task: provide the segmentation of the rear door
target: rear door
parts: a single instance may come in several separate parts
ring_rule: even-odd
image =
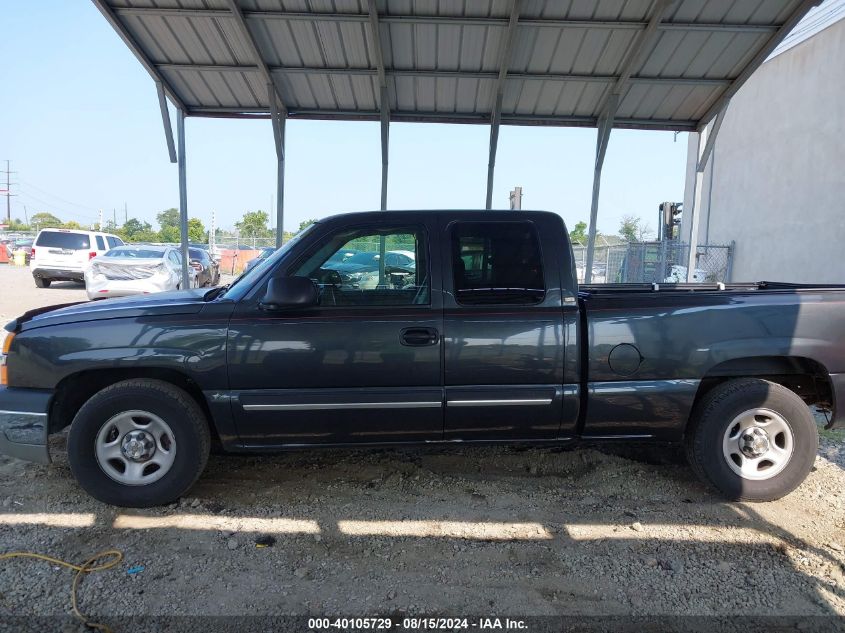
[[[563,381],[565,337],[558,266],[555,252],[545,254],[541,248],[541,232],[551,236],[560,234],[561,227],[543,226],[544,216],[526,214],[526,220],[476,221],[471,216],[448,223],[443,236],[444,284],[444,328],[446,409],[445,414],[445,440],[551,439],[557,436],[561,425],[564,396]]]
[[[92,248],[91,238],[87,232],[83,232],[68,230],[44,230],[38,236],[34,245],[36,265],[55,269],[82,270],[90,259],[89,253],[95,252],[96,248]]]

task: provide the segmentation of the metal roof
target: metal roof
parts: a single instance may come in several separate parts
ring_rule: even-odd
[[[384,88],[390,121],[489,123],[500,102],[500,121],[507,124],[596,126],[612,95],[616,95],[614,127],[693,130],[710,120],[815,2],[806,0],[560,0],[93,0],[173,102],[189,116],[235,117],[270,114],[272,90],[289,119],[380,120]]]

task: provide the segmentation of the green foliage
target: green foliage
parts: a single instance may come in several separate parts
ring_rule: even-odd
[[[189,218],[188,223],[188,238],[190,243],[203,243],[207,242],[207,237],[206,230],[201,220],[197,218]]]
[[[142,221],[136,218],[130,218],[124,225],[121,230],[123,236],[130,241],[150,241],[140,239],[138,236],[143,234],[148,235],[153,233],[150,223]]]
[[[71,229],[76,229],[78,230],[84,228],[78,222],[71,220],[72,221],[65,222],[62,226],[62,228]]]
[[[622,216],[618,233],[626,242],[641,242],[647,240],[651,233],[651,228],[643,222],[641,218],[630,215]]]
[[[575,225],[573,230],[569,232],[570,243],[586,244],[588,239],[587,230],[588,226],[586,222],[580,221],[575,224]]]
[[[268,227],[269,216],[265,211],[259,210],[246,212],[241,220],[235,223],[235,225],[239,232],[241,237],[270,237],[272,234]]]
[[[8,226],[8,231],[27,231],[31,230],[30,225],[24,223],[18,218],[14,218],[16,219],[12,219]]]
[[[175,227],[178,232],[180,221],[180,214],[178,209],[174,208],[170,208],[158,213],[156,217],[158,223],[162,230],[168,227]]]
[[[30,224],[39,229],[48,228],[56,228],[61,227],[63,223],[62,220],[51,214],[46,212],[40,212],[33,215]]]
[[[299,226],[298,231],[302,231],[303,230],[312,224],[316,223],[318,221],[315,219],[308,219],[301,222],[300,222]]]
[[[159,232],[157,241],[168,243],[177,243],[181,242],[180,230],[178,226],[172,226],[168,225],[163,227]]]

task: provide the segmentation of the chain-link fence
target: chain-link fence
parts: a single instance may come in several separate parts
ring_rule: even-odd
[[[597,245],[595,249],[591,283],[686,283],[687,275],[689,245],[670,241],[605,245]],[[694,282],[727,282],[731,279],[732,245],[699,245],[696,254],[696,265],[693,277]],[[574,244],[573,249],[579,283],[585,281],[586,245]]]

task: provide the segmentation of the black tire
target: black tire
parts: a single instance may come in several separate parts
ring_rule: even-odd
[[[782,386],[766,380],[748,378],[728,381],[716,387],[706,394],[693,412],[686,438],[686,451],[689,464],[702,481],[711,484],[729,499],[745,501],[773,501],[790,493],[804,481],[813,466],[818,449],[818,429],[808,407],[797,394]],[[731,468],[723,450],[723,438],[735,419],[744,412],[756,408],[768,409],[781,417],[792,432],[793,451],[782,471],[767,479],[758,480],[742,477]]]
[[[34,277],[35,285],[39,288],[49,288],[51,284],[52,279],[47,279],[40,277]]]
[[[120,382],[103,389],[88,400],[81,408],[71,424],[67,446],[69,463],[74,476],[83,489],[96,499],[108,504],[125,507],[148,507],[170,503],[188,491],[204,470],[210,450],[210,432],[205,415],[194,399],[182,389],[163,381],[147,379],[133,379]],[[169,425],[175,438],[177,448],[174,461],[168,472],[155,482],[144,485],[127,485],[114,480],[105,473],[97,461],[95,446],[97,436],[104,423],[119,413],[140,408],[158,416]]]

